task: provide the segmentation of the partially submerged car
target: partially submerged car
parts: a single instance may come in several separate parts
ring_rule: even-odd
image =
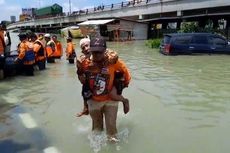
[[[171,34],[165,34],[160,46],[160,52],[166,55],[190,54],[204,53],[209,54],[230,54],[230,45],[227,39],[222,36],[217,34],[207,33],[175,33]]]

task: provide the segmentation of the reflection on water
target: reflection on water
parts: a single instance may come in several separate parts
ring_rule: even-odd
[[[166,153],[170,152],[175,153],[227,153],[230,149],[228,143],[230,139],[229,129],[230,123],[230,93],[230,64],[228,55],[173,56],[166,56],[159,54],[157,50],[151,49],[144,46],[144,41],[134,41],[130,42],[108,42],[108,46],[113,49],[118,51],[119,55],[127,64],[132,74],[132,81],[128,89],[124,89],[124,95],[130,99],[131,112],[127,115],[123,115],[122,105],[119,106],[118,119],[118,136],[120,141],[115,145],[108,144],[105,134],[94,137],[91,133],[91,121],[89,116],[85,116],[77,119],[74,115],[81,110],[83,105],[81,94],[81,85],[77,79],[75,65],[70,64],[63,58],[54,64],[47,64],[48,69],[42,72],[38,71],[35,72],[35,77],[26,77],[20,76],[8,79],[0,82],[0,105],[8,109],[1,109],[1,117],[7,114],[9,120],[11,116],[11,106],[23,108],[26,112],[31,113],[40,128],[51,144],[64,153],[89,152],[100,152],[104,153],[108,152],[133,153],[147,152],[156,153]],[[77,46],[77,53],[80,52],[78,44],[80,40],[74,40]],[[62,38],[63,45],[65,48],[65,43]]]

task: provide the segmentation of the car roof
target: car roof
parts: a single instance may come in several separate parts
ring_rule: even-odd
[[[179,36],[195,36],[193,35],[206,36],[216,35],[218,34],[208,33],[171,33],[169,34],[165,34],[164,36],[176,37]]]

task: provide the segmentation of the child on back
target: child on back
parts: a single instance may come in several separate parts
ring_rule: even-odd
[[[82,84],[82,94],[84,102],[84,106],[83,111],[77,114],[77,117],[81,117],[83,115],[87,115],[89,114],[87,100],[91,98],[92,94],[90,90],[89,83],[89,81],[87,67],[91,59],[90,58],[91,54],[89,50],[90,48],[90,39],[88,38],[84,38],[80,40],[80,46],[82,50],[82,55],[81,55],[77,58],[77,62],[76,67],[77,65],[77,70],[78,78]],[[125,98],[121,95],[124,87],[123,77],[123,73],[119,72],[115,72],[114,85],[111,92],[110,91],[110,96],[113,100],[118,101],[122,101],[123,103],[123,109],[125,114],[129,112],[129,100]],[[107,60],[106,64],[115,64],[118,58],[118,56],[116,52],[109,50],[107,50],[106,53]]]
[[[87,72],[87,68],[90,58],[91,55],[89,51],[90,45],[90,39],[88,38],[84,38],[80,40],[80,46],[82,50],[82,54],[81,55],[77,57],[77,61],[76,63],[78,78],[82,84],[82,94],[84,102],[84,106],[83,111],[77,114],[77,117],[79,117],[83,115],[87,115],[89,114],[87,100],[91,98],[92,95],[90,91],[88,77]]]

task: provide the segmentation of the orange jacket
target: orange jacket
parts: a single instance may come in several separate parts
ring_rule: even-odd
[[[115,75],[114,75],[116,71],[122,72],[124,74],[125,84],[127,87],[131,79],[131,76],[124,62],[119,59],[118,59],[116,63],[115,64],[111,64],[101,68],[93,64],[93,62],[90,63],[88,67],[89,74],[90,90],[92,91],[93,95],[92,99],[99,102],[102,101],[111,100],[110,96],[109,98],[109,93],[111,92],[113,85]]]
[[[63,51],[61,42],[57,41],[56,43],[55,41],[56,47],[56,49],[53,55],[54,57],[59,58],[63,55]]]
[[[75,52],[74,46],[72,42],[68,42],[67,44],[66,51],[66,56],[69,57],[72,53],[73,55],[74,50]]]
[[[18,49],[19,53],[18,58],[23,61],[23,64],[26,65],[33,65],[35,62],[35,58],[33,50],[33,43],[32,43],[28,41],[25,40],[23,41],[19,44],[19,48]]]
[[[84,54],[80,54],[82,55],[78,56],[76,62],[77,60],[76,64],[77,70],[77,74],[79,75],[83,75],[85,73],[90,62],[90,57],[86,57],[88,56]]]
[[[51,57],[53,57],[53,55],[56,49],[56,47],[55,43],[51,40],[47,43],[46,48],[46,53],[48,58]]]
[[[4,39],[4,31],[0,30],[0,55],[3,54],[4,54],[5,47],[6,47]]]
[[[43,45],[43,42],[41,40],[37,39],[34,43],[33,49],[35,53],[35,60],[36,62],[45,60],[46,57],[45,48]]]

